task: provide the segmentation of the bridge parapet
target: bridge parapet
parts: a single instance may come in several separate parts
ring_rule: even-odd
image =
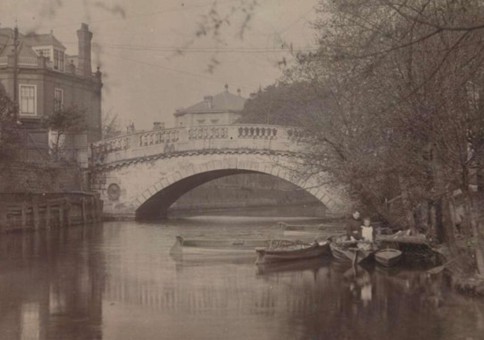
[[[107,164],[130,159],[177,152],[241,149],[275,151],[286,152],[304,152],[304,133],[299,129],[292,127],[286,127],[270,125],[245,125],[217,125],[190,127],[181,127],[139,132],[100,141],[92,145],[92,159],[95,165]]]

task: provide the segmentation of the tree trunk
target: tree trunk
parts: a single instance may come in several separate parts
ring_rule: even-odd
[[[447,245],[452,255],[456,256],[458,253],[455,235],[455,221],[451,212],[453,208],[452,200],[450,199],[448,194],[445,194],[442,200],[441,226],[442,230],[443,240]]]
[[[429,229],[428,233],[431,237],[433,239],[438,239],[436,223],[436,209],[435,202],[429,200],[428,205],[428,217],[427,215],[428,221],[428,225]]]
[[[475,252],[477,271],[479,275],[484,276],[484,224],[477,215],[479,211],[479,198],[474,199],[470,193],[466,193],[468,200],[470,204],[469,215],[470,224],[472,229],[474,250]]]
[[[410,230],[411,234],[415,234],[416,233],[416,229],[415,220],[413,213],[413,208],[411,204],[409,199],[408,188],[404,179],[399,175],[398,178],[401,192],[402,202],[405,214],[407,225]]]

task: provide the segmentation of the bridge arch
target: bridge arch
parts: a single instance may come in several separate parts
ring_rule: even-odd
[[[112,185],[117,185],[120,189],[119,199],[113,200],[108,197],[105,198],[105,211],[109,213],[134,215],[136,219],[157,219],[165,217],[168,208],[181,196],[192,189],[204,183],[221,177],[245,173],[255,173],[271,175],[287,181],[305,190],[327,207],[329,211],[340,212],[345,209],[341,197],[341,193],[330,187],[321,185],[322,178],[302,178],[297,171],[292,170],[293,158],[282,155],[241,153],[241,154],[222,154],[212,154],[208,157],[202,154],[140,162],[116,169],[111,170],[106,182],[106,188]]]

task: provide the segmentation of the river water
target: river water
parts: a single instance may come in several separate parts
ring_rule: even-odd
[[[255,253],[221,255],[202,253],[173,258],[168,254],[177,234],[210,238],[277,237],[276,219],[225,217],[206,217],[147,224],[132,222],[116,222],[37,233],[1,235],[0,244],[0,339],[75,339],[103,339],[107,340],[148,339],[452,339],[484,339],[484,301],[453,294],[441,278],[429,278],[423,270],[404,268],[387,271],[374,266],[352,269],[326,259],[259,267],[254,264]]]

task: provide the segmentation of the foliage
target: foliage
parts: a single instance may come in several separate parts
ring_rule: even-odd
[[[189,40],[181,47],[177,50],[177,54],[182,55],[197,42],[205,38],[211,39],[218,46],[223,46],[227,44],[227,37],[224,36],[224,32],[229,30],[231,25],[238,27],[236,35],[238,39],[243,40],[245,32],[248,30],[250,21],[252,20],[259,3],[255,0],[236,0],[234,5],[225,11],[220,9],[217,1],[214,1],[207,12],[199,18],[196,31],[193,38]],[[220,63],[218,54],[215,51],[210,57],[208,62],[206,72],[213,73]]]
[[[17,149],[20,138],[17,126],[17,122],[15,118],[15,110],[14,103],[4,94],[0,93],[0,159],[3,160],[9,159],[13,157]]]
[[[248,99],[244,107],[240,121],[243,123],[258,123],[280,125],[299,126],[303,127],[312,126],[311,122],[320,121],[313,115],[317,112],[323,112],[330,109],[334,103],[329,90],[321,88],[322,84],[316,82],[312,83],[301,81],[293,82],[282,82],[267,87]]]
[[[246,104],[244,121],[296,124],[308,130],[313,137],[310,156],[305,160],[306,172],[311,175],[325,170],[338,182],[344,183],[356,200],[367,204],[369,208],[395,225],[423,229],[454,245],[455,205],[454,193],[458,188],[462,195],[461,204],[465,211],[463,225],[464,237],[475,237],[476,256],[483,264],[479,270],[484,271],[484,240],[476,239],[479,232],[472,210],[476,207],[469,189],[471,174],[478,166],[482,166],[484,151],[484,94],[482,85],[484,56],[484,6],[481,1],[421,0],[412,1],[400,0],[322,0],[318,8],[319,18],[314,24],[318,37],[319,48],[317,52],[297,54],[297,65],[286,70],[282,83],[266,89]],[[418,212],[426,217],[433,218],[414,219]]]
[[[71,106],[54,112],[49,116],[47,118],[44,123],[47,128],[56,134],[52,144],[52,153],[55,159],[59,159],[61,155],[64,140],[67,135],[73,135],[78,134],[86,130],[85,114],[85,110],[80,109],[76,106]]]
[[[453,194],[457,188],[463,193],[467,219],[463,225],[468,235],[478,235],[471,212],[474,205],[469,191],[470,175],[482,160],[484,121],[482,84],[484,55],[484,6],[478,1],[450,1],[426,0],[409,2],[404,0],[354,0],[324,1],[319,6],[320,18],[314,25],[319,35],[319,52],[298,55],[298,66],[286,71],[286,81],[304,82],[308,84],[321,83],[320,89],[329,89],[336,104],[314,116],[304,125],[317,134],[314,152],[305,163],[310,172],[327,171],[347,186],[356,198],[369,204],[374,210],[394,223],[415,227],[414,213],[423,205],[443,212],[436,217],[437,223],[426,220],[441,239],[453,243],[454,232]],[[388,209],[388,201],[400,202],[398,211]]]
[[[46,118],[45,122],[45,126],[62,134],[71,133],[77,133],[86,130],[85,115],[85,110],[80,109],[76,106],[71,106],[61,110],[56,111]]]
[[[117,114],[112,115],[110,111],[103,115],[102,126],[102,138],[105,139],[115,137],[121,134],[122,132],[120,127],[119,118]]]

